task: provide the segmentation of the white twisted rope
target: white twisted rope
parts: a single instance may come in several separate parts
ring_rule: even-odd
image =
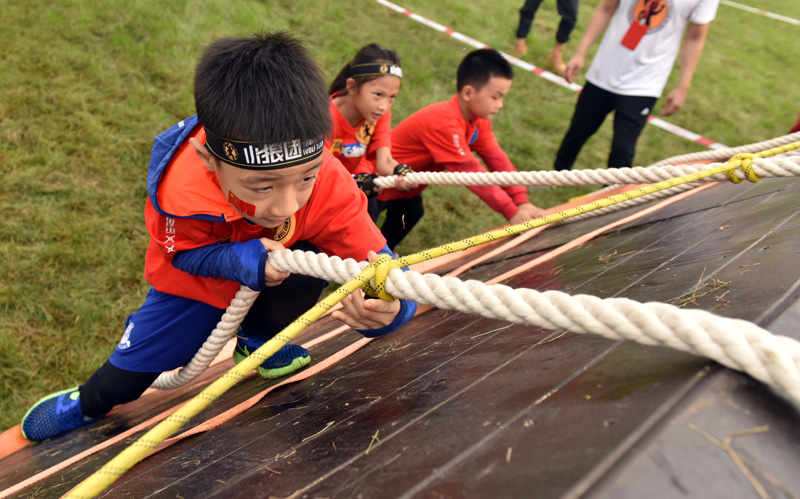
[[[648,345],[664,346],[707,357],[733,369],[745,372],[754,378],[787,393],[792,400],[800,405],[800,342],[787,337],[774,335],[750,322],[720,317],[701,310],[686,310],[664,303],[641,303],[623,298],[602,299],[586,295],[571,296],[558,291],[539,292],[528,289],[515,289],[502,285],[486,285],[478,281],[462,281],[456,278],[392,269],[386,282],[387,290],[392,296],[438,307],[551,329],[566,329],[573,332],[596,334],[612,340],[629,340]],[[308,252],[284,250],[270,253],[270,262],[277,270],[295,273],[311,272],[313,276],[342,283],[351,279],[367,264]]]
[[[243,285],[215,329],[195,356],[184,368],[168,373],[162,373],[151,386],[160,389],[173,389],[188,383],[204,371],[226,344],[237,332],[242,320],[259,294]],[[708,168],[716,165],[696,165],[675,167],[668,165],[660,168],[643,167],[602,170],[582,170],[562,172],[516,172],[521,173],[545,175],[611,171],[614,179],[629,175],[631,182],[599,181],[587,174],[584,181],[586,185],[623,183],[650,183]],[[753,160],[754,172],[762,178],[800,175],[800,151],[790,151],[779,156]],[[668,196],[696,187],[699,182],[681,185],[563,220],[557,224],[570,223],[609,213]],[[734,154],[757,151],[800,140],[800,132],[760,143],[712,152]],[[319,255],[317,262],[312,263],[310,257],[301,261],[309,267],[300,269],[304,275],[317,275],[318,269],[328,272],[333,271],[325,255]],[[341,283],[346,282],[345,275],[355,275],[361,270],[355,270],[354,263],[345,263],[346,267],[338,278],[325,278]],[[377,182],[390,181],[394,184],[394,177],[378,177]],[[746,177],[741,170],[735,170],[737,177],[742,180]],[[725,180],[724,174],[703,180]],[[514,182],[507,184],[478,184],[483,185],[519,185]],[[463,175],[498,175],[488,173]],[[579,184],[549,184],[554,185],[583,185]],[[358,269],[362,269],[367,263],[363,263]]]
[[[800,132],[795,133],[757,143],[717,150],[711,150],[674,156],[661,160],[650,166],[660,166],[670,164],[677,164],[689,162],[712,160],[725,160],[737,154],[744,153],[753,153],[776,147],[800,140]]]
[[[580,221],[618,211],[650,202],[651,201],[668,197],[697,187],[703,183],[703,181],[682,184],[666,189],[611,205],[565,219],[554,223],[553,226],[557,226]]]
[[[237,334],[240,325],[259,293],[243,285],[235,296],[231,303],[213,331],[206,341],[187,365],[177,370],[163,373],[151,384],[152,388],[164,390],[177,388],[189,382],[201,374],[215,358],[229,340]]]
[[[501,186],[524,185],[543,185],[556,186],[632,184],[654,183],[718,166],[723,163],[711,164],[673,165],[642,167],[552,171],[478,172],[416,172],[407,174],[405,178],[411,182],[422,184],[455,185],[497,185]],[[783,177],[800,175],[800,157],[792,155],[753,159],[754,171],[761,178]],[[380,187],[394,187],[397,176],[377,177],[373,182]],[[724,173],[706,179],[703,181],[719,181],[727,178]],[[736,175],[741,179],[745,178],[743,171],[737,171]]]
[[[725,174],[720,174],[712,177],[708,177],[696,182],[683,184],[629,200],[618,203],[586,213],[574,216],[556,223],[555,225],[561,225],[611,213],[659,199],[664,198],[695,188],[705,182],[726,180]],[[766,160],[762,158],[754,159],[752,164],[757,175],[762,178],[800,176],[800,150],[793,150],[770,158]],[[746,176],[742,170],[738,169],[732,173],[740,180],[745,180]],[[692,165],[697,166],[699,170],[719,165],[719,163],[703,165]]]

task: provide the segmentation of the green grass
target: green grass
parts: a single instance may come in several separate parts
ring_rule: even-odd
[[[148,287],[141,276],[147,239],[142,220],[146,168],[153,136],[194,112],[191,84],[195,61],[205,45],[219,36],[242,36],[266,28],[287,28],[304,38],[329,81],[360,46],[373,41],[395,48],[401,56],[407,77],[393,112],[395,124],[419,108],[453,95],[455,67],[470,47],[369,0],[351,2],[218,0],[187,2],[65,0],[60,2],[0,0],[4,28],[0,33],[0,166],[4,178],[0,186],[0,246],[3,255],[0,270],[0,430],[13,426],[36,398],[82,382],[104,361],[121,335],[124,317],[140,305]],[[796,119],[800,107],[798,27],[721,5],[685,108],[668,120],[730,146],[784,135]],[[494,129],[501,143],[520,170],[548,170],[570,118],[576,96],[564,89],[520,70]],[[426,216],[398,250],[407,253],[480,232],[505,222],[464,187],[433,187],[425,191]],[[502,50],[511,50],[520,0],[504,0],[488,3],[412,0],[402,6]],[[648,126],[639,141],[638,164],[647,164],[667,156],[703,149],[698,145]],[[558,19],[553,1],[546,1],[537,15],[525,59],[539,65],[551,46]],[[604,166],[611,134],[608,122],[586,145],[577,168]],[[550,207],[592,188],[531,190],[533,202]],[[760,1],[761,8],[800,19],[800,7],[791,0]],[[598,0],[582,1],[578,26],[566,52],[572,52]]]

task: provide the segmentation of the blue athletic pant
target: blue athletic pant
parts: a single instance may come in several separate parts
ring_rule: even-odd
[[[224,310],[197,301],[160,292],[151,288],[141,308],[128,316],[124,335],[107,362],[80,387],[81,405],[84,414],[93,417],[107,413],[113,406],[134,400],[163,372],[183,366],[194,356],[224,314]],[[327,282],[323,280],[292,273],[281,285],[262,290],[241,325],[241,334],[270,338],[282,330],[301,314],[315,305]],[[317,248],[302,240],[291,248],[317,252]]]

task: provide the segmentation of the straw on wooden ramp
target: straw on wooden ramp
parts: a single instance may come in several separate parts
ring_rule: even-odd
[[[587,295],[571,295],[558,291],[539,292],[531,289],[514,289],[500,284],[488,285],[478,281],[467,281],[430,274],[424,275],[391,267],[385,289],[393,296],[452,310],[555,330],[562,329],[577,333],[590,333],[614,340],[630,340],[647,345],[664,346],[710,358],[730,368],[748,373],[753,377],[788,394],[791,399],[800,405],[800,342],[788,337],[774,335],[750,322],[722,317],[700,310],[685,310],[673,305],[658,302],[642,303],[623,298],[602,299]],[[280,261],[281,270],[308,268],[308,261],[319,263],[319,254],[284,251],[272,256]],[[354,260],[350,262],[338,261],[318,267],[333,270],[320,272],[317,276],[330,278],[341,275],[348,264],[357,265]]]
[[[353,346],[370,339],[364,338],[334,354],[330,358],[287,380],[271,387],[261,392],[233,408],[165,441],[156,448],[151,455],[189,436],[211,430],[232,419],[253,406],[271,391],[280,386],[309,377],[322,371],[323,362],[327,366],[339,361],[359,348]],[[581,245],[603,233],[657,211],[667,206],[708,188],[716,184],[706,184],[691,191],[680,194],[658,204],[588,233],[569,242],[503,274],[490,279],[487,284],[497,283],[526,271]],[[452,277],[483,261],[483,256],[467,263],[446,275]],[[417,315],[434,307],[424,305],[419,305]],[[510,243],[518,244],[523,241],[521,236]],[[525,236],[535,231],[530,231],[520,235]],[[509,245],[505,245],[499,249],[507,249]],[[338,330],[329,333],[325,336],[338,332]],[[350,329],[346,326],[339,329]],[[307,344],[303,346],[310,348]]]
[[[634,339],[647,344],[659,344],[706,355],[734,368],[741,367],[755,377],[785,390],[793,400],[800,403],[800,375],[798,371],[800,344],[788,338],[769,339],[770,334],[749,323],[727,319],[726,325],[740,327],[739,335],[731,342],[716,325],[720,318],[707,313],[686,312],[664,304],[643,304],[641,309],[622,299],[602,300],[592,297],[576,297],[578,303],[570,303],[563,294],[551,292],[544,301],[535,295],[516,296],[510,288],[495,285],[491,291],[468,283],[454,294],[443,294],[456,280],[433,284],[414,278],[404,280],[401,267],[505,237],[624,201],[724,173],[733,181],[738,181],[733,171],[741,166],[747,179],[756,182],[761,180],[753,171],[753,160],[783,153],[800,147],[800,142],[757,153],[739,155],[724,164],[597,201],[555,214],[394,260],[386,256],[360,271],[358,264],[340,260],[342,266],[353,278],[236,366],[70,492],[67,497],[79,498],[96,496],[200,411],[283,346],[301,331],[346,296],[360,288],[370,288],[374,277],[376,295],[393,300],[386,287],[399,296],[413,296],[419,301],[459,309],[461,300],[468,304],[469,311],[481,310],[491,317],[500,310],[509,317],[547,327],[567,328],[577,332],[593,332],[608,337]],[[662,323],[654,326],[646,323],[661,318]],[[456,296],[469,288],[469,296]]]
[[[450,276],[457,276],[493,256],[521,244],[549,226],[522,233],[510,241],[497,240],[494,244],[487,244],[452,254],[442,255],[434,259],[412,265],[410,269],[423,273],[432,272],[450,265],[457,261],[470,260],[446,274]],[[5,490],[0,491],[0,498],[6,497],[73,465],[82,460],[159,422],[183,404],[178,404],[160,415],[106,440]],[[187,436],[215,428],[247,409],[247,404],[253,405],[271,390],[265,390],[250,400],[224,413],[164,442],[153,453]],[[621,222],[615,222],[569,242],[537,258],[533,262],[517,268],[519,273],[532,267],[531,263],[538,264],[553,258],[572,248],[584,243],[602,233],[618,226]],[[20,449],[33,444],[22,436],[19,425],[16,426],[0,434],[0,459],[8,456]],[[699,188],[674,196],[652,207],[625,218],[623,223],[627,223],[716,184],[710,183]],[[604,197],[599,191],[561,205],[548,209],[548,213],[554,213],[596,199]],[[348,326],[342,326],[315,339],[303,344],[304,348],[310,349],[350,329]],[[209,366],[230,358],[235,342],[231,338]],[[471,254],[484,248],[495,246],[495,249],[475,258],[471,258]],[[281,386],[306,378],[296,375],[280,383]],[[618,193],[639,186],[618,186],[611,189]],[[418,315],[433,308],[425,305],[418,305]],[[510,272],[499,277],[493,278],[490,283],[510,277]],[[204,349],[217,341],[210,339],[203,345]],[[232,300],[232,306],[239,307],[238,296]],[[165,388],[149,388],[144,394],[157,390]],[[194,358],[193,363],[205,355],[201,353]],[[315,367],[311,365],[302,375]],[[190,382],[186,377],[180,381]],[[606,195],[611,193],[604,190]],[[212,336],[219,333],[215,331]]]

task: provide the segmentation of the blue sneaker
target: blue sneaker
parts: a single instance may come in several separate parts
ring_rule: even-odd
[[[41,399],[29,409],[23,418],[21,425],[22,434],[28,441],[39,441],[51,438],[89,423],[99,418],[84,418],[80,405],[80,394],[77,386],[47,396]]]
[[[310,363],[310,355],[308,350],[298,345],[290,344],[286,344],[277,352],[265,361],[258,367],[258,371],[261,376],[267,378],[277,378],[296,371]],[[269,338],[257,337],[247,337],[239,336],[237,339],[237,344],[233,354],[233,359],[235,363],[239,363],[269,340]]]

